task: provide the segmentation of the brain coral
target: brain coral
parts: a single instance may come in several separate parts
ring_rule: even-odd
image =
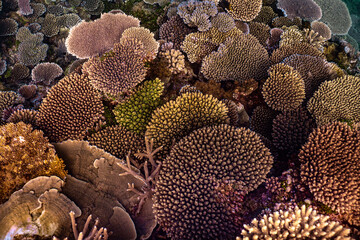
[[[262,0],[228,0],[229,4],[229,8],[228,12],[234,19],[242,21],[247,21],[247,22],[251,21],[256,18],[256,17],[259,13],[261,10],[262,4]]]
[[[308,55],[304,55],[295,54],[286,58],[281,62],[287,65],[292,67],[299,72],[304,81],[305,85],[305,89],[306,97],[309,98],[311,97],[321,83],[326,80],[331,80],[338,76],[337,75],[333,65],[328,62],[320,57],[316,57]]]
[[[31,126],[21,122],[16,124],[12,123],[9,123],[0,127],[0,178],[2,179],[2,183],[0,186],[0,202],[7,199],[11,194],[11,193],[20,188],[29,180],[38,176],[47,175],[47,176],[56,175],[63,178],[66,174],[62,160],[58,158],[52,145],[50,145],[48,139],[43,136],[43,132],[39,130],[33,130]]]
[[[173,100],[169,101],[164,105],[153,112],[151,119],[147,127],[145,135],[146,136],[154,139],[154,146],[163,146],[163,150],[164,156],[169,150],[174,141],[176,142],[193,131],[202,127],[225,123],[229,123],[228,112],[226,105],[210,95],[205,95],[199,92],[193,92],[189,93],[185,93]]]
[[[316,120],[317,125],[324,125],[324,124],[339,120],[345,120],[349,121],[360,122],[360,77],[350,76],[346,75],[346,76],[338,78],[334,80],[323,82],[318,89],[310,99],[307,104],[307,108]]]
[[[100,57],[91,57],[83,66],[83,71],[87,72],[92,85],[103,92],[116,96],[134,87],[145,79],[147,68],[144,63],[144,59],[146,56],[144,46],[140,40],[133,38],[125,38],[119,43],[115,43],[114,48]]]
[[[274,212],[262,216],[261,220],[253,219],[250,225],[244,225],[244,228],[241,233],[242,237],[236,240],[265,239],[288,240],[293,239],[309,239],[346,240],[350,240],[350,229],[344,228],[340,223],[329,220],[328,216],[318,214],[311,206],[307,207],[303,204],[300,209],[298,206],[290,207],[285,211],[281,210],[278,212]]]
[[[338,122],[335,122],[319,127],[311,133],[307,142],[302,148],[299,154],[299,158],[301,163],[301,176],[303,181],[309,186],[310,190],[314,195],[315,199],[327,205],[345,216],[350,223],[359,226],[360,224],[360,190],[359,186],[360,182],[360,132],[352,128],[345,123]]]
[[[72,54],[79,58],[87,58],[98,55],[104,53],[109,50],[119,41],[124,30],[130,27],[138,27],[140,22],[137,18],[123,14],[119,13],[115,14],[107,13],[103,13],[100,18],[92,22],[86,22],[84,21],[71,28],[68,36],[66,42],[67,51]]]
[[[156,186],[154,198],[154,207],[156,216],[160,224],[172,239],[232,239],[236,233],[236,227],[231,220],[230,212],[226,210],[225,206],[216,201],[214,194],[216,180],[232,180],[245,183],[249,191],[253,190],[266,179],[266,175],[272,166],[273,158],[269,150],[262,142],[257,134],[245,128],[237,128],[224,124],[207,127],[196,130],[179,141],[172,149],[162,166]]]
[[[136,88],[130,98],[118,104],[113,110],[117,123],[123,126],[128,130],[142,135],[146,132],[146,127],[149,121],[154,110],[162,103],[160,98],[164,89],[164,85],[159,78],[151,81],[147,81],[143,84]]]
[[[215,51],[205,57],[202,62],[201,71],[207,79],[216,81],[233,80],[244,81],[253,78],[256,80],[260,80],[266,76],[266,70],[270,65],[268,53],[255,37],[249,34],[236,35],[234,38],[227,38],[225,42],[221,44],[217,51]],[[223,70],[227,68],[227,72]]]
[[[76,73],[72,73],[62,79],[50,89],[46,97],[41,104],[36,119],[36,124],[44,131],[46,136],[49,137],[50,141],[58,142],[68,139],[83,139],[89,129],[93,128],[96,123],[102,118],[103,110],[100,93],[91,85],[88,78],[84,75],[80,75]]]
[[[277,7],[285,12],[285,16],[291,19],[294,19],[295,17],[299,17],[305,20],[310,21],[319,20],[322,16],[322,12],[320,7],[312,0],[304,0],[300,1],[296,0],[278,0]]]
[[[272,66],[268,71],[269,77],[265,82],[263,86],[262,93],[264,99],[268,106],[275,110],[282,111],[294,110],[299,107],[305,98],[305,86],[304,81],[298,71],[297,71],[292,67],[281,63]]]

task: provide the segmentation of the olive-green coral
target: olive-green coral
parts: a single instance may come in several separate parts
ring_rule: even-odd
[[[156,108],[162,103],[160,98],[164,89],[164,85],[159,78],[151,81],[147,81],[143,84],[138,87],[130,98],[123,102],[117,105],[113,111],[117,122],[128,130],[132,131],[138,134],[144,134],[147,125],[150,120],[151,115]]]
[[[152,116],[146,131],[145,136],[154,139],[154,143],[156,147],[163,146],[162,154],[167,154],[174,141],[176,142],[193,131],[202,127],[225,123],[229,123],[228,112],[226,105],[212,96],[203,94],[199,92],[192,92],[188,93],[186,92],[180,96],[175,100],[171,100],[161,107],[155,110]]]
[[[0,128],[0,179],[2,179],[2,183],[0,186],[0,202],[6,200],[12,193],[20,188],[29,180],[38,176],[47,176],[56,175],[63,178],[66,174],[63,162],[60,158],[58,158],[52,145],[50,145],[48,139],[43,136],[43,132],[39,130],[33,130],[31,126],[21,122],[16,124],[12,123],[8,123]]]

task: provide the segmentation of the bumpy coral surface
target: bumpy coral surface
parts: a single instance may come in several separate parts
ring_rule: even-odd
[[[254,19],[259,13],[261,9],[262,5],[262,0],[230,0],[228,1],[230,5],[228,10],[230,14],[234,19],[244,21],[250,21]]]
[[[85,136],[88,130],[92,129],[102,116],[103,112],[103,108],[99,92],[91,85],[89,79],[84,75],[73,73],[60,80],[56,85],[52,87],[47,96],[43,101],[36,117],[36,124],[44,131],[46,136],[49,137],[50,141],[58,142],[68,139],[83,139]]]
[[[353,76],[345,76],[331,81],[327,81],[321,84],[317,91],[315,92],[313,96],[309,101],[307,107],[309,111],[313,116],[315,118],[318,125],[324,125],[324,124],[339,120],[346,120],[350,121],[359,122],[360,120],[360,98],[359,100],[360,92],[360,78]]]
[[[329,220],[329,217],[317,213],[311,206],[309,208],[302,204],[301,208],[296,206],[285,211],[274,212],[268,215],[264,215],[260,220],[255,219],[248,225],[244,225],[244,229],[241,234],[242,238],[237,238],[238,240],[263,239],[275,239],[279,240],[302,239],[324,239],[335,240],[337,239],[350,240],[350,229],[343,227],[340,223]]]
[[[43,136],[43,132],[38,130],[33,130],[31,126],[21,122],[16,124],[12,123],[8,123],[0,128],[0,177],[3,182],[0,187],[0,201],[4,201],[9,197],[11,193],[20,188],[29,180],[38,176],[47,175],[47,176],[56,175],[63,178],[66,174],[62,160],[58,158],[52,145],[50,145],[48,139]]]
[[[360,191],[359,187],[360,181],[360,132],[352,128],[345,123],[335,122],[320,127],[316,129],[311,133],[307,142],[302,148],[299,154],[299,158],[301,162],[301,176],[304,182],[307,184],[317,200],[327,205],[345,216],[351,224],[360,225]]]
[[[232,180],[244,182],[248,191],[255,189],[265,178],[272,165],[273,158],[256,133],[244,128],[237,128],[223,124],[215,126],[206,127],[196,130],[179,141],[173,148],[163,164],[156,187],[154,199],[154,205],[156,216],[160,224],[172,239],[233,239],[236,233],[236,227],[231,220],[230,212],[220,203],[216,201],[213,192],[216,186],[216,180]]]

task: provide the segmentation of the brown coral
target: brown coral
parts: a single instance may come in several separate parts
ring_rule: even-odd
[[[248,22],[253,20],[259,13],[261,9],[262,5],[262,0],[228,0],[229,4],[229,8],[228,12],[234,19]]]
[[[282,111],[286,111],[293,110],[299,107],[305,98],[305,85],[304,81],[298,72],[294,68],[289,66],[282,63],[274,65],[268,70],[269,74],[269,78],[265,82],[263,86],[262,93],[264,99],[268,106],[275,110]]]
[[[17,123],[19,122],[23,122],[27,124],[31,124],[32,126],[36,126],[36,118],[37,112],[36,110],[24,109],[19,109],[17,110],[11,114],[11,115],[7,120],[7,122]]]
[[[92,129],[102,116],[103,112],[103,107],[100,94],[90,83],[89,79],[84,75],[74,73],[63,78],[54,86],[50,90],[47,96],[40,105],[40,108],[36,118],[36,124],[44,131],[46,136],[52,141],[56,142],[68,139],[83,139],[89,129]]]
[[[266,46],[267,41],[270,37],[270,27],[267,25],[263,23],[255,22],[250,22],[249,25],[250,30],[250,34],[251,34],[257,38],[261,45]]]
[[[302,148],[299,154],[299,158],[301,162],[301,176],[303,181],[309,186],[310,190],[314,195],[315,199],[327,205],[338,212],[344,215],[347,220],[352,224],[360,226],[360,190],[359,186],[360,182],[360,132],[352,128],[345,123],[337,122],[336,122],[319,127],[311,133],[307,142]]]

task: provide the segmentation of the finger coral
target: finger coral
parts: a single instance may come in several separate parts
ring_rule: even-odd
[[[24,109],[19,109],[12,113],[10,117],[7,120],[7,122],[17,123],[19,122],[23,122],[27,124],[31,124],[32,126],[36,126],[36,118],[37,112],[36,110]]]
[[[310,21],[319,20],[322,16],[322,12],[320,6],[317,4],[312,0],[304,0],[300,1],[296,0],[278,0],[277,7],[282,10],[285,14],[285,16],[291,19],[294,19],[295,17],[299,17],[305,20]]]
[[[92,129],[102,116],[103,112],[103,107],[100,94],[90,83],[88,78],[84,75],[80,75],[76,73],[72,73],[62,79],[55,85],[51,88],[46,97],[41,104],[36,119],[36,123],[39,128],[42,129],[50,141],[57,142],[69,139],[83,139],[85,136],[88,130]]]
[[[191,93],[185,93],[173,100],[168,102],[160,108],[156,109],[153,113],[145,134],[149,139],[153,138],[156,147],[163,146],[162,151],[164,155],[169,151],[172,144],[193,131],[202,127],[225,123],[229,123],[228,112],[226,105],[210,95],[205,95],[199,92],[193,92]]]
[[[107,13],[103,13],[100,18],[92,22],[82,22],[73,27],[72,27],[66,40],[67,51],[75,56],[79,58],[89,58],[97,55],[102,54],[109,50],[119,41],[124,30],[130,27],[138,27],[140,23],[138,19],[131,16],[119,13],[115,14]]]
[[[311,133],[307,142],[302,148],[299,154],[299,158],[301,163],[301,176],[303,181],[309,186],[310,190],[314,195],[316,200],[321,202],[343,215],[350,223],[359,226],[360,224],[360,191],[359,187],[360,181],[360,131],[353,129],[346,123],[334,122],[320,127],[319,127]]]
[[[221,44],[217,51],[215,51],[205,57],[202,62],[201,71],[207,79],[218,81],[233,80],[244,81],[253,78],[256,80],[260,80],[266,76],[266,70],[270,64],[268,54],[266,50],[255,37],[249,34],[236,35],[234,38],[227,38],[225,42]],[[222,70],[227,69],[227,72]]]
[[[305,85],[304,81],[298,71],[291,67],[282,63],[273,65],[268,71],[269,77],[265,82],[263,86],[262,93],[264,99],[268,106],[275,110],[282,111],[286,111],[293,110],[299,107],[305,98]]]
[[[162,94],[164,89],[164,85],[159,78],[151,81],[147,81],[143,84],[136,88],[130,98],[118,104],[113,111],[117,122],[128,130],[141,135],[145,133],[147,124],[149,123],[151,116],[154,110],[162,103],[160,98]]]
[[[229,4],[229,8],[228,12],[234,19],[249,22],[256,18],[260,11],[262,6],[262,0],[228,0]]]
[[[16,124],[12,123],[8,123],[0,128],[0,163],[0,175],[3,182],[0,187],[0,201],[6,200],[11,194],[11,193],[20,188],[29,180],[38,176],[47,175],[47,176],[56,175],[63,178],[66,174],[62,160],[58,158],[53,147],[49,143],[48,139],[43,136],[43,132],[38,130],[33,130],[31,126],[21,122]]]
[[[360,92],[360,77],[350,76],[346,75],[346,76],[338,78],[334,80],[328,81],[323,82],[308,102],[307,107],[308,110],[316,120],[317,125],[323,125],[335,121],[341,120],[359,122],[360,120],[360,98],[359,100]]]
[[[114,45],[113,49],[106,53],[100,57],[91,57],[83,66],[83,71],[87,72],[91,83],[94,87],[110,95],[117,96],[123,92],[128,90],[134,87],[145,79],[147,68],[144,63],[146,55],[143,43],[139,40],[134,38],[124,38],[121,42]]]
[[[217,180],[233,180],[239,182],[243,182],[249,192],[254,189],[265,180],[267,174],[272,166],[273,158],[268,148],[261,142],[260,138],[256,133],[244,128],[237,128],[224,124],[207,127],[196,130],[179,141],[172,149],[162,166],[156,186],[154,198],[154,207],[156,216],[160,224],[171,239],[233,239],[236,233],[236,227],[231,219],[231,214],[224,205],[216,201],[212,190],[215,190]]]
[[[350,229],[343,227],[340,223],[329,220],[329,217],[317,213],[311,206],[307,207],[303,205],[299,208],[298,206],[290,207],[285,211],[281,210],[277,212],[273,212],[267,215],[263,215],[260,220],[255,219],[248,225],[244,225],[244,229],[241,233],[242,237],[238,237],[237,240],[264,239],[275,239],[279,240],[296,239],[324,239],[335,240],[337,239],[350,240]]]

